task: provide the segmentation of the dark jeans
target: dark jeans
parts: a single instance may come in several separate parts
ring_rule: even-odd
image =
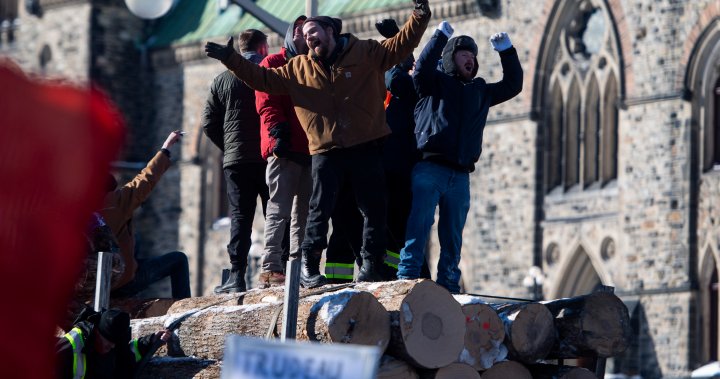
[[[246,269],[249,250],[251,245],[251,235],[258,195],[261,199],[264,216],[269,195],[265,179],[266,162],[260,163],[240,163],[223,168],[227,185],[227,192],[230,209],[231,226],[230,241],[227,247],[231,265],[233,269],[240,270],[244,273]]]
[[[336,205],[342,185],[347,181],[351,189],[363,218],[363,241],[360,254],[364,259],[381,263],[385,255],[386,212],[385,179],[382,165],[380,148],[376,141],[353,147],[333,150],[312,156],[312,169],[313,189],[305,238],[302,245],[302,251],[321,251],[327,247],[328,222]]]
[[[154,283],[169,276],[171,280],[172,297],[175,299],[183,299],[191,296],[189,278],[188,260],[185,254],[181,252],[171,252],[158,257],[137,260],[138,266],[134,279],[128,283],[121,287],[112,291],[112,296],[121,298],[126,297],[130,297],[144,290]]]

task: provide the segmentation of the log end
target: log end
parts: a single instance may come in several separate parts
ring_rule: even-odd
[[[436,373],[434,379],[456,379],[460,378],[467,379],[480,379],[480,373],[471,366],[465,364],[459,363],[454,363],[447,366],[440,368]]]
[[[431,281],[427,280],[418,283],[402,301],[399,311],[399,326],[403,341],[406,354],[420,367],[427,368],[437,368],[445,366],[455,361],[463,349],[465,333],[465,317],[459,304],[447,290]]]
[[[601,357],[609,357],[616,356],[624,352],[628,347],[631,335],[630,319],[627,307],[621,300],[612,293],[602,292],[597,292],[588,296],[586,300],[582,320],[582,330],[588,345]]]
[[[494,365],[489,369],[485,371],[481,374],[481,379],[531,379],[533,378],[530,372],[526,367],[519,363],[514,361],[504,361]]]
[[[507,355],[507,349],[502,343],[505,337],[505,330],[502,321],[495,311],[488,304],[474,303],[468,303],[462,307],[466,322],[466,328],[464,349],[461,352],[457,362],[467,364],[478,370],[483,370],[487,369],[497,362],[504,360]]]
[[[526,305],[516,314],[511,326],[509,333],[512,347],[510,350],[519,359],[526,362],[533,362],[537,360],[546,357],[554,345],[556,337],[556,330],[553,321],[553,317],[551,313],[544,304],[532,303]]]

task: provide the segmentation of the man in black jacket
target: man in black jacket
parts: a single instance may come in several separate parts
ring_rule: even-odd
[[[107,378],[131,378],[135,373],[136,365],[149,350],[155,341],[159,338],[164,344],[171,336],[171,332],[167,330],[147,335],[141,338],[131,340],[130,325],[130,318],[127,313],[117,310],[110,310],[100,313],[90,311],[86,319],[75,323],[72,329],[57,341],[56,346],[57,361],[56,368],[56,375],[57,379],[72,378],[84,378],[88,379]]]
[[[205,133],[215,145],[223,151],[223,168],[226,180],[231,222],[231,232],[230,241],[227,247],[231,265],[230,275],[225,283],[215,288],[215,293],[241,292],[246,290],[245,275],[248,255],[251,244],[252,227],[258,196],[261,197],[264,215],[269,194],[265,179],[266,161],[261,157],[260,138],[260,121],[255,105],[255,92],[229,71],[225,71],[213,80],[203,115],[202,125]],[[239,39],[242,56],[258,65],[268,53],[267,36],[255,29],[249,29],[240,34]]]
[[[397,277],[401,279],[419,278],[428,236],[434,220],[435,208],[439,206],[438,236],[441,248],[436,282],[452,292],[459,292],[460,271],[458,267],[462,243],[462,233],[469,208],[469,175],[480,156],[483,132],[490,107],[508,100],[519,94],[522,88],[522,69],[516,52],[506,33],[497,33],[490,38],[491,44],[499,53],[503,70],[503,79],[496,83],[487,83],[481,78],[475,78],[478,70],[477,55],[477,46],[472,38],[464,36],[449,39],[453,31],[449,23],[443,21],[419,57],[413,77],[419,100],[415,113],[417,147],[422,151],[422,161],[416,164],[412,174],[412,208],[407,227],[405,246],[402,250]],[[442,67],[438,71],[437,62],[442,57]]]

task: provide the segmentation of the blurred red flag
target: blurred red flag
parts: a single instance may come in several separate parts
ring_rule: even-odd
[[[105,96],[95,89],[84,89],[53,82],[38,83],[30,80],[9,62],[0,60],[0,173],[3,183],[0,187],[0,300],[1,305],[0,320],[4,342],[0,344],[4,377],[23,378],[50,378],[54,376],[54,350],[56,325],[63,315],[86,254],[83,234],[89,223],[92,212],[100,207],[110,162],[117,157],[124,134],[121,118]]]

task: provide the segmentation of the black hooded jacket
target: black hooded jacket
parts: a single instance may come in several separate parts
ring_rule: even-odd
[[[508,100],[519,94],[522,88],[523,74],[516,50],[512,47],[499,53],[503,70],[503,79],[496,83],[487,83],[481,78],[475,78],[469,81],[463,80],[457,73],[452,54],[459,50],[471,50],[477,55],[477,47],[470,37],[464,36],[456,37],[449,40],[441,31],[436,31],[417,60],[413,79],[419,98],[415,111],[415,134],[418,147],[424,154],[425,158],[462,171],[472,172],[481,152],[483,132],[490,107]],[[442,58],[442,70],[437,70],[437,61]],[[478,66],[476,61],[474,75]]]
[[[223,161],[223,168],[238,163],[265,163],[261,156],[260,139],[260,121],[255,104],[255,91],[249,87],[229,71],[224,71],[213,80],[202,116],[202,127],[208,138],[219,148],[224,152]],[[263,57],[254,52],[247,52],[242,54],[244,58],[258,65]]]

